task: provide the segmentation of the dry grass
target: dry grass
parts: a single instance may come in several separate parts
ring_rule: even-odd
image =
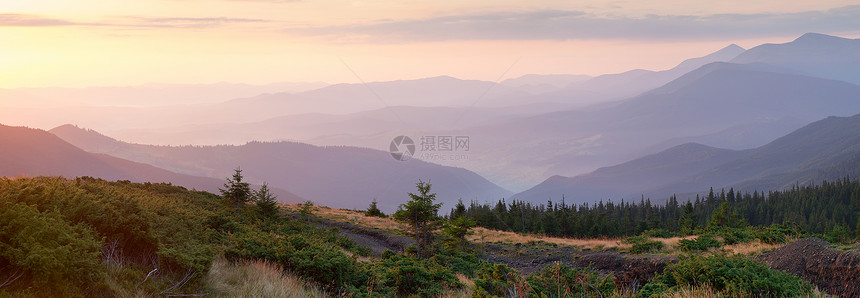
[[[527,243],[533,241],[541,241],[574,247],[581,249],[597,250],[601,250],[613,248],[620,249],[629,249],[631,245],[622,242],[622,238],[602,238],[588,239],[566,238],[550,237],[537,235],[519,234],[512,232],[493,230],[477,227],[473,229],[474,234],[467,236],[468,240],[475,243],[488,242],[519,243]]]
[[[476,243],[486,242],[521,243],[527,243],[531,241],[541,241],[574,247],[581,249],[595,250],[616,249],[629,249],[631,245],[622,242],[623,238],[604,238],[586,239],[550,237],[539,235],[519,234],[512,232],[493,230],[480,227],[475,227],[472,235],[467,236],[467,240]],[[352,210],[336,209],[323,206],[312,206],[311,209],[315,216],[335,221],[354,224],[370,228],[374,228],[391,231],[403,231],[408,229],[408,225],[395,221],[390,217],[386,218],[372,217],[365,216],[363,212]],[[657,238],[653,239],[665,243],[667,248],[673,249],[680,239],[687,239],[691,237],[676,237],[667,239]],[[301,204],[281,204],[284,209],[292,212],[301,208]]]
[[[718,292],[708,285],[699,285],[701,286],[689,287],[682,287],[673,292],[664,294],[662,297],[677,298],[709,298],[724,297],[741,298],[746,296],[733,295],[729,295]],[[834,297],[822,292],[815,288],[812,293],[806,296],[798,296],[801,297]]]
[[[665,248],[665,254],[672,255],[676,255],[680,253],[680,251],[677,246],[680,240],[684,239],[688,240],[697,238],[698,236],[695,235],[691,236],[680,237],[662,238],[648,238],[653,241],[658,241],[663,243]]]
[[[323,206],[312,206],[311,208],[314,215],[323,218],[331,220],[359,225],[365,227],[393,231],[399,231],[406,230],[408,227],[404,224],[396,221],[389,217],[387,218],[373,217],[365,216],[363,212],[359,211],[332,208]],[[281,204],[282,208],[293,211],[298,210],[302,207],[300,204]]]
[[[763,243],[759,240],[755,240],[747,243],[743,243],[723,246],[722,248],[734,254],[745,255],[747,256],[752,255],[757,255],[762,253],[768,251],[778,248],[785,244],[771,244]]]
[[[292,275],[284,272],[280,266],[264,261],[247,261],[236,263],[231,262],[219,256],[214,261],[206,278],[206,282],[212,290],[211,296],[218,297],[328,297],[324,292]]]
[[[698,286],[694,287],[686,287],[682,288],[677,291],[667,295],[664,295],[664,297],[677,298],[710,298],[723,297],[716,292],[709,286]]]
[[[460,297],[472,297],[473,291],[474,293],[475,284],[473,280],[469,278],[462,274],[456,274],[458,280],[466,286],[462,289],[446,289],[439,297],[449,298]]]

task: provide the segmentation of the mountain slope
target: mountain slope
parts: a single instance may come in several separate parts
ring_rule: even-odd
[[[830,116],[848,116],[860,113],[860,86],[844,82],[791,74],[770,72],[744,65],[717,63],[703,67],[674,81],[662,92],[649,92],[607,108],[591,111],[562,111],[513,120],[496,125],[446,132],[430,133],[440,135],[473,135],[475,140],[473,154],[483,157],[467,161],[466,167],[507,186],[523,187],[523,181],[536,184],[553,175],[574,176],[587,173],[603,166],[621,163],[638,157],[669,140],[689,137],[711,135],[735,127],[760,124],[764,121],[792,123],[802,125]],[[738,140],[737,144],[708,143],[714,147],[750,148],[767,143],[771,139],[721,138],[727,141]],[[784,125],[769,126],[773,131],[758,131],[759,135],[775,138],[786,131]]]
[[[76,147],[48,132],[36,129],[0,125],[0,137],[3,141],[3,146],[0,146],[0,176],[15,177],[20,175],[31,176],[58,176],[71,177],[88,176],[102,178],[108,180],[129,180],[135,182],[163,182],[218,193],[218,189],[223,186],[225,180],[178,174],[146,164],[134,162],[102,154],[94,154],[86,152]],[[272,189],[273,193],[283,202],[299,202],[302,198],[282,189]]]
[[[568,93],[576,91],[586,91],[602,95],[608,99],[621,99],[638,95],[643,92],[647,91],[665,84],[689,72],[709,63],[729,61],[745,51],[739,46],[732,44],[706,56],[688,59],[679,64],[671,69],[660,71],[653,71],[637,69],[617,74],[609,74],[603,75],[587,80],[573,83],[559,93]]]
[[[737,186],[741,190],[750,191],[757,189],[761,190],[780,189],[796,183],[806,184],[818,182],[822,179],[832,180],[841,178],[856,171],[850,168],[851,160],[860,154],[860,114],[850,117],[831,117],[815,122],[754,150],[745,157],[697,174],[674,184],[662,187],[658,190],[672,190],[679,193],[700,191],[705,187]]]
[[[630,199],[630,195],[643,190],[674,182],[696,173],[725,163],[743,157],[747,152],[715,148],[693,143],[689,143],[674,147],[664,151],[633,160],[614,166],[601,168],[591,173],[570,178],[559,176],[552,177],[530,189],[512,196],[514,198],[536,202],[546,199],[559,200],[563,194],[568,202],[581,202],[609,198],[616,199],[625,198]]]
[[[746,191],[781,190],[795,184],[807,185],[825,180],[833,181],[847,176],[856,177],[860,163],[860,114],[850,117],[831,117],[812,123],[763,146],[754,149],[739,151],[720,149],[692,143],[677,146],[664,151],[610,167],[601,168],[591,173],[574,177],[555,176],[528,190],[511,197],[536,202],[548,199],[559,200],[563,194],[567,201],[579,203],[609,198],[615,199],[636,197],[644,195],[653,199],[664,199],[673,194],[685,194],[700,193],[710,188],[733,187],[737,190]]]
[[[82,130],[73,126],[61,126],[50,131],[56,135],[89,151],[102,153],[151,164],[187,174],[211,177],[225,177],[240,165],[247,180],[257,183],[266,182],[273,186],[289,189],[304,198],[329,206],[341,208],[364,209],[375,198],[383,210],[391,212],[408,198],[407,193],[414,192],[415,184],[420,179],[433,184],[433,191],[438,194],[438,201],[450,207],[459,199],[495,200],[512,194],[472,172],[461,168],[441,166],[417,160],[401,161],[395,160],[388,152],[352,147],[320,147],[306,144],[290,142],[263,143],[253,142],[240,146],[191,146],[177,147],[128,144],[111,139],[92,131]]]
[[[782,44],[766,44],[755,47],[739,55],[730,61],[734,63],[762,63],[786,68],[824,78],[845,81],[860,85],[860,39],[850,39],[814,33],[807,33],[791,42]]]

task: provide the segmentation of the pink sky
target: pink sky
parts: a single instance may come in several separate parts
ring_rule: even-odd
[[[196,83],[229,82],[259,84],[284,81],[358,82],[349,65],[363,81],[409,79],[442,75],[493,81],[531,73],[599,74],[620,72],[637,68],[658,70],[670,68],[684,59],[708,54],[732,43],[748,48],[766,42],[785,43],[808,31],[860,38],[860,6],[851,6],[853,1],[722,1],[716,6],[713,1],[388,1],[175,0],[30,0],[0,2],[0,88],[61,86],[68,87],[134,85],[149,83]]]

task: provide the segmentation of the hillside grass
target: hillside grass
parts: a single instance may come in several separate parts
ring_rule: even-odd
[[[629,251],[633,245],[624,241],[630,237],[616,238],[578,238],[552,237],[544,235],[526,234],[489,229],[481,227],[474,227],[471,234],[465,238],[469,241],[476,244],[497,242],[511,244],[519,243],[524,244],[532,242],[544,242],[571,247],[581,250],[599,251],[606,250],[615,250],[623,252]],[[340,222],[401,233],[409,228],[408,226],[389,217],[385,218],[364,215],[364,211],[358,210],[337,209],[324,206],[310,206],[314,216]],[[789,238],[786,242],[773,244],[765,243],[759,240],[722,246],[721,248],[733,254],[750,255],[755,255],[778,248],[796,238]],[[678,256],[684,253],[678,246],[680,240],[695,240],[699,235],[664,237],[646,237],[647,240],[661,242],[665,248],[651,253],[661,255]],[[289,211],[298,210],[303,207],[299,204],[281,204],[283,209]],[[716,238],[722,241],[722,237]]]
[[[368,258],[368,250],[330,230],[318,228],[304,221],[281,217],[263,218],[250,203],[238,213],[218,196],[166,184],[111,182],[90,178],[67,179],[46,177],[36,178],[0,178],[0,296],[34,297],[49,296],[105,296],[128,297],[186,296],[239,297],[325,297],[334,295],[357,296],[422,296],[465,297],[515,289],[532,291],[538,294],[548,289],[574,291],[552,283],[563,275],[570,274],[569,286],[585,275],[593,283],[602,283],[600,292],[607,297],[630,297],[623,289],[613,289],[612,277],[600,275],[588,268],[566,269],[558,266],[525,277],[504,265],[486,263],[466,248],[451,248],[441,234],[435,256],[419,260],[407,254],[386,253],[380,258]],[[529,244],[539,242],[593,251],[610,250],[627,253],[635,245],[627,238],[576,239],[512,233],[478,227],[466,239],[476,244],[493,242]],[[280,208],[286,212],[309,211],[315,216],[341,222],[402,233],[408,227],[392,219],[366,216],[362,211],[283,203]],[[727,292],[715,291],[706,284],[670,284],[668,278],[662,295],[672,297],[726,297]],[[776,248],[783,244],[748,240],[730,245],[722,245],[716,250],[729,258],[752,255]],[[678,248],[682,242],[698,240],[698,236],[660,238],[640,235],[637,241],[658,242],[661,248],[647,253],[674,255],[688,254]]]
[[[320,298],[329,296],[317,286],[301,279],[297,276],[278,265],[269,261],[261,260],[250,260],[230,261],[221,256],[214,260],[206,277],[206,283],[211,291],[209,297],[253,297]]]
[[[335,221],[353,224],[365,227],[378,229],[396,232],[400,232],[408,229],[408,225],[396,221],[390,217],[385,218],[372,216],[366,216],[363,211],[331,208],[324,206],[309,206],[310,210],[314,216]],[[294,213],[303,208],[302,204],[280,204],[281,208],[287,212]]]

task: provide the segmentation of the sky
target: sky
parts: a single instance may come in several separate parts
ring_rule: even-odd
[[[151,83],[206,83],[225,82],[255,84],[321,81],[331,83],[409,79],[446,75],[467,79],[495,81],[531,73],[596,75],[636,69],[667,70],[687,58],[702,56],[733,43],[748,48],[764,43],[786,43],[808,31],[852,38],[860,38],[860,6],[853,0],[786,1],[782,0],[707,1],[697,0],[544,1],[476,0],[367,0],[361,1],[307,0],[0,0],[0,88],[49,87],[123,86]]]

